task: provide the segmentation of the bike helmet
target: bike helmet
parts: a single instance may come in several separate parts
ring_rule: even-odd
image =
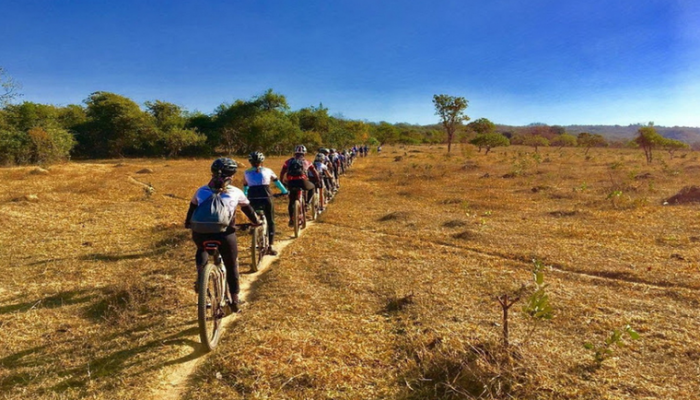
[[[294,153],[297,154],[306,154],[307,151],[305,146],[303,145],[299,145],[295,147],[295,149]]]
[[[323,155],[327,155],[329,154],[329,150],[326,148],[322,148],[318,150],[320,151],[318,152],[325,154]]]
[[[220,158],[215,160],[211,166],[211,170],[212,174],[218,176],[229,177],[235,174],[237,170],[238,165],[235,161],[229,158]]]
[[[332,153],[336,153],[337,152],[335,148],[331,148],[330,151]]]
[[[325,161],[325,155],[322,153],[318,153],[315,158],[315,162],[321,162],[321,163]]]
[[[251,164],[261,164],[265,159],[264,153],[257,151],[250,153],[250,154],[248,159]]]

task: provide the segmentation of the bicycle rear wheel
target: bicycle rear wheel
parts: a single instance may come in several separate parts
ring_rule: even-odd
[[[223,295],[221,288],[227,283],[221,282],[221,277],[218,272],[215,265],[211,263],[207,263],[200,271],[198,279],[199,286],[198,305],[198,319],[200,338],[204,347],[207,352],[212,351],[218,343],[221,332],[222,320],[225,315],[225,311],[222,307],[222,299]]]
[[[311,212],[310,219],[315,221],[318,217],[319,211],[319,196],[318,191],[317,189],[314,193],[311,204],[310,209]]]
[[[301,206],[301,202],[297,199],[294,204],[293,214],[294,232],[294,237],[297,238],[299,237],[299,233],[301,228],[300,218],[302,213]]]

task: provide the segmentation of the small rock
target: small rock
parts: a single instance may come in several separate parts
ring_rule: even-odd
[[[35,175],[48,175],[49,173],[49,171],[45,169],[39,167],[32,169],[30,172],[30,174]]]
[[[39,199],[37,195],[35,194],[28,194],[23,196],[17,197],[12,199],[13,202],[24,202],[22,201],[31,202],[37,202]]]
[[[150,174],[154,172],[152,169],[148,168],[144,168],[136,172],[138,174]]]

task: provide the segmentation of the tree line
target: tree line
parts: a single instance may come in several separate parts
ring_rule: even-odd
[[[270,89],[252,99],[220,104],[211,114],[189,111],[175,104],[161,100],[147,101],[141,106],[125,96],[108,92],[95,92],[88,96],[81,105],[56,106],[25,101],[17,104],[4,104],[0,110],[0,164],[18,164],[50,163],[70,158],[158,157],[193,156],[207,156],[219,153],[238,154],[259,150],[276,154],[289,153],[296,144],[304,144],[311,149],[321,146],[344,148],[357,144],[379,145],[385,143],[443,143],[444,135],[437,125],[427,127],[405,124],[375,123],[345,118],[339,115],[331,115],[323,105],[291,110],[285,96]]]
[[[323,105],[291,110],[284,95],[270,89],[250,99],[221,104],[211,113],[191,112],[175,104],[160,100],[147,101],[142,106],[125,96],[108,92],[94,92],[80,105],[59,106],[29,102],[9,103],[12,93],[6,90],[0,104],[0,165],[47,164],[72,158],[85,159],[100,158],[145,157],[208,156],[219,154],[242,154],[258,150],[274,154],[287,154],[299,143],[313,149],[321,146],[343,148],[358,144],[417,144],[470,143],[487,154],[494,148],[513,144],[531,146],[536,152],[541,147],[583,147],[586,153],[592,148],[612,145],[641,147],[651,163],[651,149],[664,148],[673,156],[674,151],[688,147],[685,143],[659,135],[653,125],[641,126],[635,139],[622,142],[609,142],[601,134],[584,132],[574,135],[562,127],[536,123],[525,127],[513,127],[498,125],[483,117],[465,124],[470,118],[463,113],[469,102],[461,98],[436,94],[434,101],[441,124],[417,125],[404,123],[372,122],[348,119],[340,115],[331,115]]]

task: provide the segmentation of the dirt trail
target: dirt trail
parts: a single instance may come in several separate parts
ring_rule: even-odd
[[[159,381],[156,385],[151,394],[150,398],[157,399],[175,400],[179,399],[186,388],[188,379],[194,372],[199,364],[207,359],[211,353],[205,353],[199,348],[193,351],[190,346],[183,344],[182,347],[183,358],[187,361],[164,368],[161,372]],[[277,241],[275,247],[279,254],[275,257],[267,256],[263,258],[262,263],[259,267],[259,271],[253,274],[249,274],[241,277],[241,290],[239,296],[241,300],[247,301],[251,293],[251,287],[259,278],[279,257],[283,256],[284,249],[289,245],[294,242],[293,238]],[[223,320],[223,336],[225,337],[227,327],[238,318],[239,314],[233,314]],[[315,223],[309,222],[306,229],[300,232],[300,236],[305,234]],[[199,342],[199,335],[190,337],[194,341]],[[189,356],[184,355],[188,352],[190,352]]]

